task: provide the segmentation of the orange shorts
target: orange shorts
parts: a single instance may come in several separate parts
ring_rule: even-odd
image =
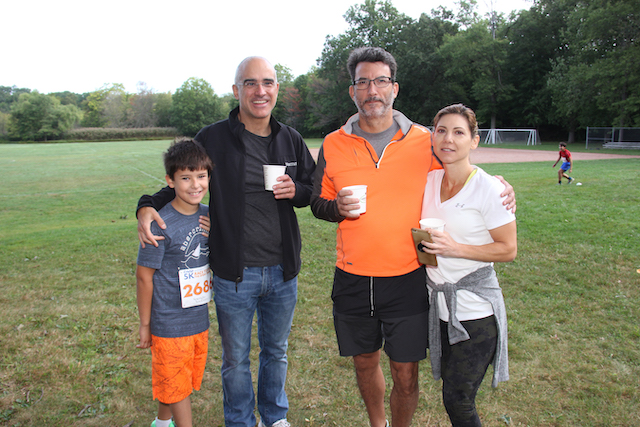
[[[153,398],[165,404],[170,404],[180,402],[191,394],[194,389],[199,391],[202,380],[206,363],[208,348],[208,330],[199,334],[185,337],[167,338],[152,336],[151,352],[152,356],[152,386]]]

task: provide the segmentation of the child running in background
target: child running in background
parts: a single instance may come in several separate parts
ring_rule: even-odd
[[[573,164],[571,153],[566,148],[566,143],[562,142],[559,145],[559,156],[553,166],[554,169],[558,162],[563,158],[565,159],[560,168],[558,172],[558,185],[561,185],[562,181],[562,177],[568,178],[568,184],[571,184],[575,178],[570,177],[568,174],[572,172],[572,168]]]
[[[209,175],[213,166],[205,150],[193,139],[183,139],[172,144],[164,154],[167,185],[175,189],[175,199],[158,212],[168,227],[161,229],[154,221],[151,231],[164,238],[158,241],[158,247],[147,245],[139,248],[136,273],[137,283],[137,300],[140,320],[138,348],[151,348],[152,362],[152,386],[153,398],[159,400],[157,419],[151,423],[151,427],[192,427],[192,417],[190,396],[193,390],[200,389],[207,357],[209,320],[208,303],[211,298],[211,275],[208,258],[209,252],[206,233],[199,225],[199,216],[208,214],[208,207],[200,203],[209,188]]]

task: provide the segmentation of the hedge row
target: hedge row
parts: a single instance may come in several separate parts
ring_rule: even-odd
[[[66,132],[63,138],[67,140],[97,141],[104,140],[142,139],[173,138],[181,135],[175,127],[151,127],[149,128],[79,128],[70,130]]]

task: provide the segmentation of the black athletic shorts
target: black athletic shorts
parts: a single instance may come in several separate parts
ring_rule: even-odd
[[[428,346],[428,307],[425,269],[421,267],[406,275],[390,277],[370,277],[353,275],[336,268],[332,297],[334,304],[334,324],[341,356],[352,356],[365,353],[371,353],[380,349],[384,340],[384,350],[391,359],[397,362],[414,362],[426,358],[426,350]]]

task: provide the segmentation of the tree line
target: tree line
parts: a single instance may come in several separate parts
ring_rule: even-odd
[[[214,92],[210,84],[202,79],[190,78],[173,93],[157,93],[151,90],[142,82],[138,84],[137,92],[133,94],[127,93],[122,84],[108,84],[93,92],[81,94],[66,92],[43,94],[23,88],[0,86],[0,136],[10,140],[47,141],[65,138],[66,136],[85,134],[91,136],[91,129],[130,129],[167,128],[165,135],[181,134],[186,135],[194,135],[202,127],[225,117],[230,104],[238,103],[232,96],[218,97]],[[75,132],[78,127],[84,128],[85,132]],[[97,135],[105,133],[92,132]],[[110,135],[118,135],[117,131]]]
[[[543,138],[573,141],[586,126],[640,126],[640,46],[640,0],[535,0],[531,8],[508,16],[496,13],[480,16],[475,0],[462,0],[456,13],[443,6],[421,15],[417,20],[399,12],[389,1],[365,0],[362,4],[351,6],[344,15],[349,28],[342,34],[326,39],[316,67],[296,78],[286,66],[276,64],[281,89],[274,116],[296,128],[306,137],[321,137],[342,125],[356,110],[348,95],[349,77],[345,63],[351,49],[362,46],[379,46],[391,52],[397,60],[400,92],[394,106],[416,122],[427,124],[441,107],[459,101],[473,108],[483,128],[537,128]],[[191,78],[173,93],[154,93],[141,83],[136,94],[128,94],[120,84],[107,85],[96,91],[82,95],[66,92],[45,95],[14,87],[0,86],[0,137],[35,140],[60,138],[71,127],[175,127],[183,135],[193,135],[203,126],[225,117],[237,102],[230,93],[219,97],[205,80]]]

